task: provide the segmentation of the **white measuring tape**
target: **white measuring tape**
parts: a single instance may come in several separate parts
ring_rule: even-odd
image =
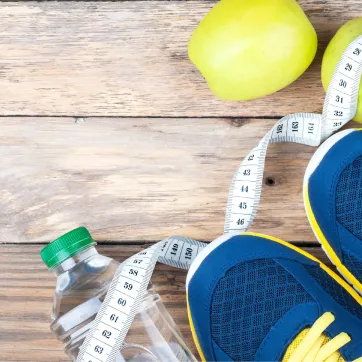
[[[231,185],[227,204],[224,234],[238,234],[249,229],[257,212],[261,194],[266,153],[269,143],[283,142],[294,142],[308,145],[317,146],[354,117],[357,109],[358,93],[362,72],[362,35],[350,44],[343,54],[335,70],[326,95],[323,111],[323,115],[308,113],[298,113],[286,116],[279,120],[251,152],[245,157],[234,176]],[[143,297],[147,290],[155,265],[157,261],[179,268],[188,269],[196,256],[207,244],[183,237],[172,236],[131,257],[121,264],[114,277],[105,299],[81,348],[76,362],[114,362],[124,342],[129,329],[139,309]]]

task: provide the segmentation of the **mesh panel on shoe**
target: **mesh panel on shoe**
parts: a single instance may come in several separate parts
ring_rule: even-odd
[[[359,318],[362,319],[362,308],[360,304],[334,279],[330,276],[322,269],[318,266],[309,266],[305,265],[305,267],[308,272],[320,285],[328,294],[334,298],[336,302],[342,306],[345,309]]]
[[[353,256],[343,252],[343,257],[344,263],[349,271],[359,280],[362,281],[362,261],[360,261]]]
[[[362,156],[357,158],[345,168],[341,174],[337,185],[336,194],[336,213],[337,221],[342,225],[350,232],[358,238],[361,239],[361,248],[362,246]],[[360,261],[343,251],[343,260],[346,267],[357,279],[362,280],[362,261]]]
[[[212,336],[221,349],[235,361],[253,361],[256,353],[261,343],[273,325],[288,311],[296,305],[313,301],[312,297],[308,294],[298,281],[283,268],[273,260],[267,259],[260,259],[241,263],[227,271],[225,275],[217,284],[212,299],[211,324]]]
[[[336,213],[337,221],[342,225],[350,232],[357,237],[362,240],[362,156],[357,158],[343,170],[338,181],[336,191]]]

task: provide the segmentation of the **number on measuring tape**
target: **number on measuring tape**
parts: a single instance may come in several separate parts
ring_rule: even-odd
[[[314,146],[318,145],[354,117],[357,107],[357,99],[362,70],[362,35],[349,45],[336,67],[326,94],[323,110],[323,114],[300,113],[289,115],[278,121],[241,163],[232,180],[227,203],[224,232],[231,234],[237,234],[250,228],[257,211],[260,199],[262,186],[265,160],[268,144],[280,142],[294,142]],[[206,245],[197,241],[184,237],[174,236],[162,241],[126,260],[118,269],[99,312],[81,348],[77,361],[88,362],[113,362],[123,343],[145,293],[157,260],[168,265],[187,269],[191,264],[197,255]]]
[[[172,261],[177,266],[182,267],[187,265],[191,265],[192,262],[198,253],[201,247],[202,247],[202,243],[196,243],[187,239],[181,240],[180,237],[172,237],[167,240],[167,244],[164,243],[160,254],[164,259],[163,262]]]

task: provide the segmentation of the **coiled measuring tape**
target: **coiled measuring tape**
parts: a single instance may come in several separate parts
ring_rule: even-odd
[[[326,96],[323,109],[323,114],[303,113],[292,114],[282,118],[274,126],[245,158],[241,163],[232,180],[227,203],[224,233],[228,235],[238,234],[249,229],[257,212],[260,200],[267,147],[270,143],[285,142],[291,142],[314,146],[318,146],[334,132],[339,129],[354,117],[356,113],[358,100],[358,93],[362,72],[362,35],[351,43],[345,51],[337,65],[330,83]],[[139,309],[157,261],[178,268],[188,269],[196,256],[207,244],[183,237],[174,236],[153,245],[149,248],[131,257],[120,265],[113,279],[105,299],[82,346],[76,362],[111,362],[115,361],[124,342],[128,331]]]

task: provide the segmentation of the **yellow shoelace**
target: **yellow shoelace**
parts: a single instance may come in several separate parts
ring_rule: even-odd
[[[287,360],[287,362],[337,362],[343,360],[339,352],[339,349],[351,341],[351,337],[346,333],[343,332],[331,339],[326,343],[326,336],[323,334],[330,324],[331,325],[335,320],[334,314],[326,312],[319,318],[316,321]],[[361,357],[351,362],[362,362],[362,357]]]

